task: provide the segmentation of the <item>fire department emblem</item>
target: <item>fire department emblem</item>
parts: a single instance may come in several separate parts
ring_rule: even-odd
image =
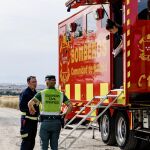
[[[69,67],[70,63],[69,54],[70,45],[69,44],[66,40],[66,36],[64,34],[61,38],[60,36],[60,46],[59,51],[60,49],[60,59],[59,57],[60,65],[60,79],[62,83],[65,83],[69,81],[70,75],[70,71]]]
[[[150,34],[149,34],[145,36],[140,39],[139,44],[140,44],[139,47],[140,45],[140,49],[141,55],[140,53],[139,58],[143,61],[148,61],[149,63],[150,59]]]

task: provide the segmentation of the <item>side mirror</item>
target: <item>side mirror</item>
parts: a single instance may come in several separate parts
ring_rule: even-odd
[[[102,8],[98,8],[95,12],[95,18],[96,20],[100,20],[104,18],[104,16],[105,10]]]
[[[74,23],[70,23],[70,32],[75,32],[77,28],[77,24],[73,22]]]

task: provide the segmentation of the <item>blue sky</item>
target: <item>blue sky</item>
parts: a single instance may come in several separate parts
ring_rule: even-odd
[[[30,75],[36,75],[38,80],[40,84],[44,83],[44,79],[45,75],[49,74],[53,74],[58,75],[58,30],[57,32],[59,22],[73,14],[79,10],[74,10],[69,13],[66,11],[65,2],[68,0],[0,0],[0,83],[26,83],[26,77]]]

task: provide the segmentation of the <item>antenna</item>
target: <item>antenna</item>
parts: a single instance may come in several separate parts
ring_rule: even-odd
[[[105,12],[108,18],[109,18],[109,16],[103,5],[104,4],[101,4],[103,9],[104,9]]]

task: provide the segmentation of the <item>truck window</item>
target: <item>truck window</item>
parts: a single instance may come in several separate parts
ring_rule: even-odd
[[[104,18],[102,20],[101,24],[102,28],[106,28],[107,21],[108,17],[105,11],[104,13]]]
[[[89,33],[96,32],[97,28],[96,30],[96,20],[94,16],[93,12],[89,12],[91,13],[88,13],[86,17],[87,23],[87,35]]]
[[[75,38],[81,37],[83,34],[83,30],[82,32],[83,26],[83,18],[82,17],[76,20],[75,21],[76,25],[77,23],[77,28],[75,32],[75,36],[74,34]]]
[[[138,0],[138,19],[141,20],[150,20],[150,0]]]

